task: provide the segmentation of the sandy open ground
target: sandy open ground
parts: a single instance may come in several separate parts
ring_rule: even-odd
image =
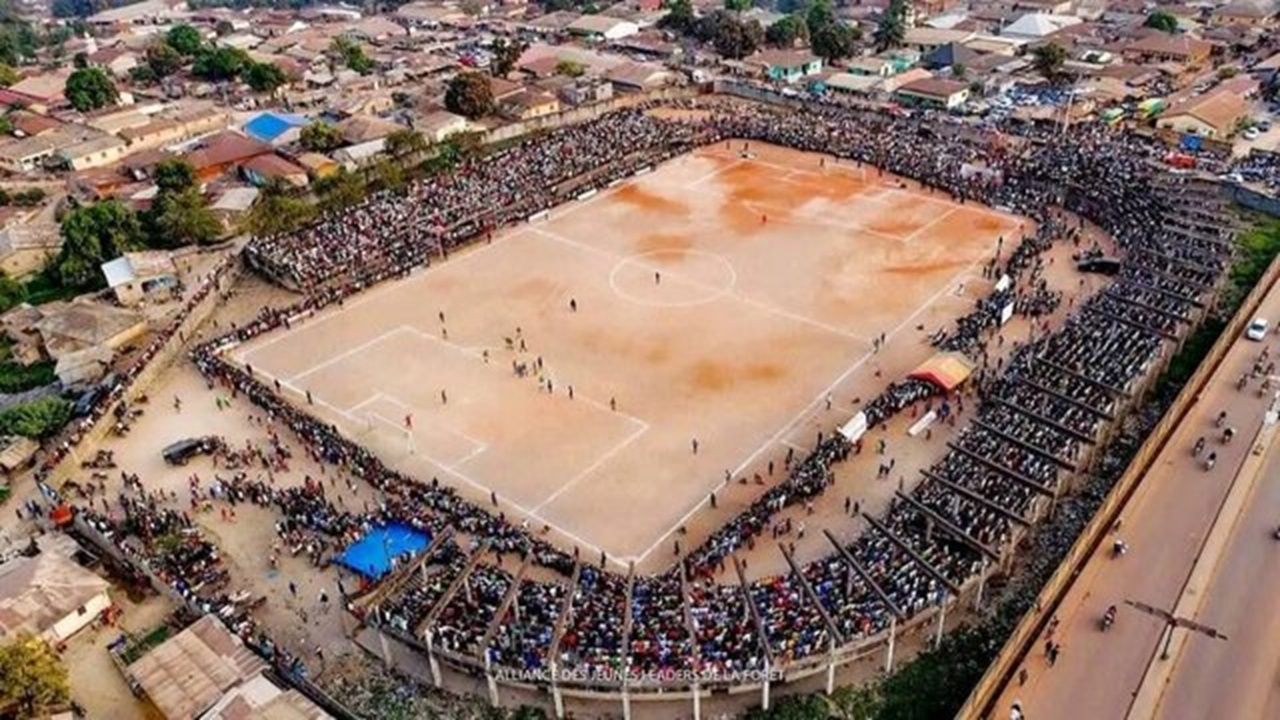
[[[867,372],[874,337],[972,306],[963,283],[979,283],[979,266],[993,255],[1000,235],[1015,240],[1022,220],[984,207],[960,204],[868,169],[779,148],[753,145],[748,159],[739,141],[679,158],[622,185],[567,205],[432,268],[384,285],[332,310],[234,349],[233,358],[282,383],[298,402],[309,390],[317,413],[400,468],[424,480],[435,476],[486,503],[494,491],[503,510],[552,529],[552,536],[622,561],[647,559],[724,481],[725,474],[763,473],[771,459],[780,468],[787,448],[812,445],[804,422]],[[530,368],[525,378],[512,371],[517,362]]]

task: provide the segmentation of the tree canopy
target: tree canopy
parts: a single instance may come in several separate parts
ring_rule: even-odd
[[[155,78],[162,78],[167,77],[178,71],[185,64],[185,58],[167,42],[155,42],[148,47],[145,53],[145,62],[152,72]]]
[[[0,707],[16,705],[19,709],[19,717],[37,717],[45,715],[49,711],[58,709],[69,701],[69,686],[67,669],[45,642],[28,634],[23,634],[4,645],[0,646]]]
[[[257,200],[244,220],[244,230],[252,235],[259,237],[267,237],[289,232],[301,227],[311,220],[314,215],[314,208],[279,180],[273,180],[263,187]]]
[[[0,412],[0,431],[7,435],[18,435],[34,439],[41,439],[51,436],[61,429],[71,418],[72,407],[70,402],[60,397],[48,396],[29,402],[12,405]],[[4,670],[0,667],[0,677]]]
[[[520,40],[510,41],[504,38],[499,38],[493,45],[492,51],[493,55],[490,70],[496,76],[505,76],[513,70],[520,57],[527,50],[527,45]]]
[[[683,34],[691,31],[696,20],[691,0],[670,0],[665,4],[668,11],[659,21],[659,27],[675,31]]]
[[[779,48],[792,48],[798,43],[808,42],[809,37],[809,31],[807,23],[803,18],[793,14],[784,17],[768,27],[765,33],[766,43]]]
[[[98,67],[88,67],[74,70],[65,83],[64,93],[68,101],[77,110],[83,112],[111,105],[118,100],[118,93],[112,81],[103,69]]]
[[[373,62],[365,53],[361,44],[343,36],[338,36],[332,41],[331,48],[332,53],[342,60],[346,67],[360,74],[368,74],[373,68]]]
[[[907,3],[903,0],[891,0],[889,6],[880,20],[873,35],[876,47],[881,51],[901,46],[904,42],[907,28],[906,23]]]
[[[212,49],[204,49],[198,52],[191,71],[197,76],[212,81],[226,81],[235,79],[252,61],[246,52],[237,48],[225,47],[220,47]]]
[[[256,92],[273,93],[280,87],[287,84],[288,80],[284,72],[275,63],[265,62],[251,62],[242,73],[243,80]]]
[[[344,142],[341,132],[333,125],[323,120],[319,120],[304,127],[301,132],[299,140],[303,147],[314,152],[328,152],[341,146]]]
[[[1066,50],[1056,43],[1049,43],[1036,47],[1032,52],[1032,64],[1035,70],[1047,80],[1054,84],[1062,79],[1062,72],[1067,56]]]
[[[446,89],[445,104],[448,110],[473,120],[492,113],[494,109],[494,100],[491,86],[488,77],[478,72],[463,72],[451,79]]]
[[[1177,31],[1178,27],[1178,22],[1176,17],[1169,13],[1161,10],[1157,10],[1149,15],[1144,23],[1145,27],[1157,29],[1167,33],[1173,33]]]
[[[8,87],[18,82],[19,76],[12,66],[5,64],[0,64],[0,87]]]
[[[91,287],[100,279],[100,265],[125,253],[143,247],[141,226],[135,214],[118,200],[107,200],[87,206],[77,207],[67,214],[60,227],[64,242],[60,253],[55,260],[55,268],[59,279],[64,285],[72,287]]]
[[[186,24],[178,24],[171,28],[166,35],[165,41],[172,48],[183,55],[190,57],[194,56],[204,48],[204,40],[200,32],[190,25]]]

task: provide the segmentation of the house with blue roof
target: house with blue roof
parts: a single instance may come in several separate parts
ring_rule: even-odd
[[[244,134],[252,138],[276,147],[283,146],[298,140],[302,129],[308,124],[307,118],[301,115],[272,112],[268,111],[260,114],[248,121],[242,128]]]

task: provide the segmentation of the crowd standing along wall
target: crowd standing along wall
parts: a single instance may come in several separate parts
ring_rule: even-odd
[[[1088,560],[1095,553],[1152,464],[1209,380],[1216,372],[1227,352],[1240,336],[1264,298],[1280,278],[1280,256],[1269,265],[1264,276],[1248,295],[1200,365],[1135,455],[1128,467],[1037,597],[1035,604],[1022,619],[957,716],[965,720],[989,719],[994,705],[1012,678],[1014,671],[1031,651],[1068,591]]]

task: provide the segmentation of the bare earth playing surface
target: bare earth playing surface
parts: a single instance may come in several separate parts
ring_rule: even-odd
[[[340,307],[235,349],[232,358],[282,383],[298,402],[310,390],[316,414],[381,454],[390,464],[424,480],[434,476],[485,503],[495,491],[504,511],[551,527],[553,537],[624,562],[645,560],[723,484],[726,470],[740,477],[781,461],[789,446],[810,446],[805,422],[866,372],[874,337],[934,318],[943,307],[952,318],[971,307],[962,287],[995,252],[999,235],[1015,241],[1021,220],[980,206],[958,204],[878,171],[753,142],[747,159],[736,141],[677,159],[620,186],[552,211],[549,217],[511,230],[485,245],[401,281],[389,282]],[[525,378],[513,372],[516,363],[529,367]]]

